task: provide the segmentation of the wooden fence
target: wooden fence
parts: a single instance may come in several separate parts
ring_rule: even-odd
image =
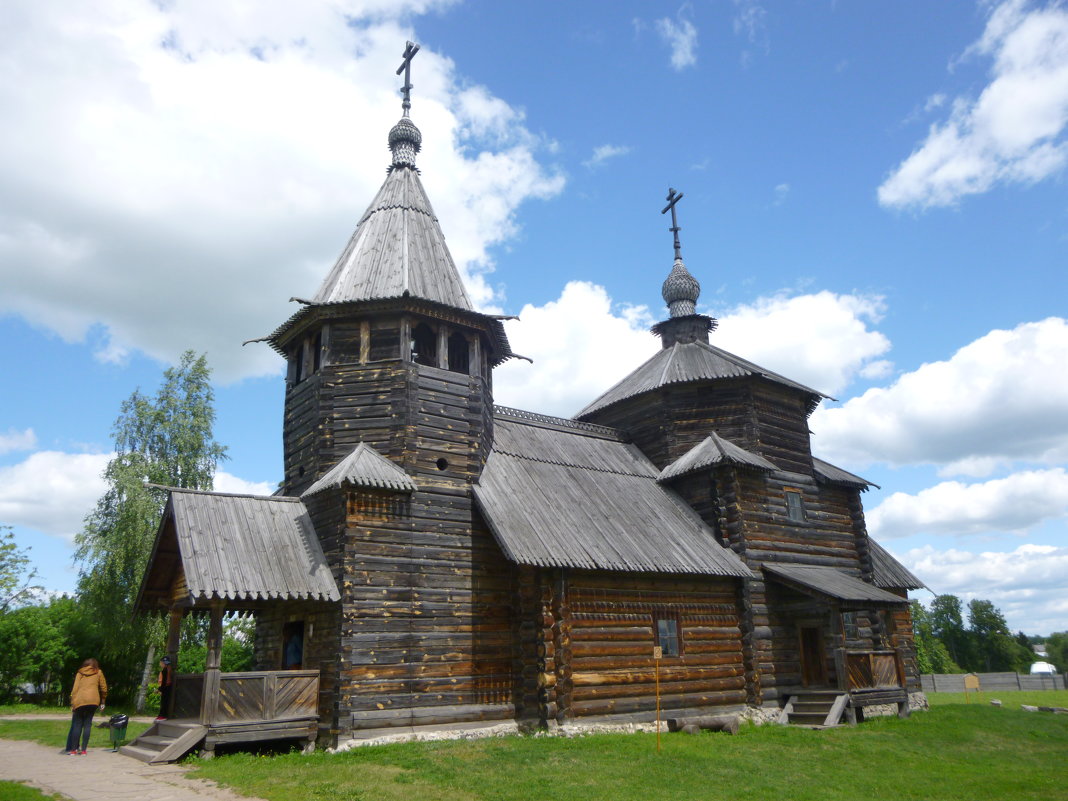
[[[1023,690],[1066,690],[1066,676],[1062,674],[1046,675],[1033,675],[1010,672],[1001,673],[979,673],[980,690],[997,692]],[[926,692],[964,692],[964,674],[921,674],[922,689]]]

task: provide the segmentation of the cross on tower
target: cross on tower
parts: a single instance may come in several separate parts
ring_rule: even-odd
[[[662,210],[662,214],[670,210],[672,215],[672,226],[669,230],[673,232],[674,236],[674,243],[675,259],[681,259],[681,247],[678,233],[680,229],[677,224],[676,211],[675,207],[678,201],[683,198],[683,193],[678,193],[674,188],[669,188],[669,192],[666,198],[668,202],[667,206]]]
[[[402,88],[403,96],[402,108],[404,117],[408,117],[411,105],[410,98],[410,91],[413,87],[410,81],[410,70],[411,60],[421,47],[418,44],[408,41],[403,56],[404,61],[400,67],[396,70],[396,74],[400,75],[403,70],[405,78],[405,83]]]

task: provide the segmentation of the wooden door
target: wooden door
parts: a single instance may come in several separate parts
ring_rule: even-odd
[[[826,669],[824,657],[823,640],[820,629],[816,627],[799,627],[800,652],[802,681],[804,687],[826,685]]]

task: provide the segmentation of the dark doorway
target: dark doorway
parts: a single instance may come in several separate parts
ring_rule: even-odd
[[[282,631],[282,669],[298,670],[302,668],[303,662],[304,636],[304,621],[292,621],[284,624]]]
[[[805,687],[826,685],[827,678],[823,650],[823,639],[820,629],[816,627],[799,627],[799,634],[802,682]]]

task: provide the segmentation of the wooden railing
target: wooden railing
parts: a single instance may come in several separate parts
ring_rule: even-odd
[[[891,649],[863,650],[853,650],[839,649],[837,653],[839,685],[842,689],[851,691],[864,690],[902,688],[906,687],[902,657],[899,651]]]
[[[208,725],[303,718],[315,718],[317,714],[319,670],[290,670],[286,671],[262,671],[219,674],[218,689],[214,699],[204,699],[205,674],[182,674],[176,676],[172,718],[198,718],[207,709],[207,720],[201,721]]]

